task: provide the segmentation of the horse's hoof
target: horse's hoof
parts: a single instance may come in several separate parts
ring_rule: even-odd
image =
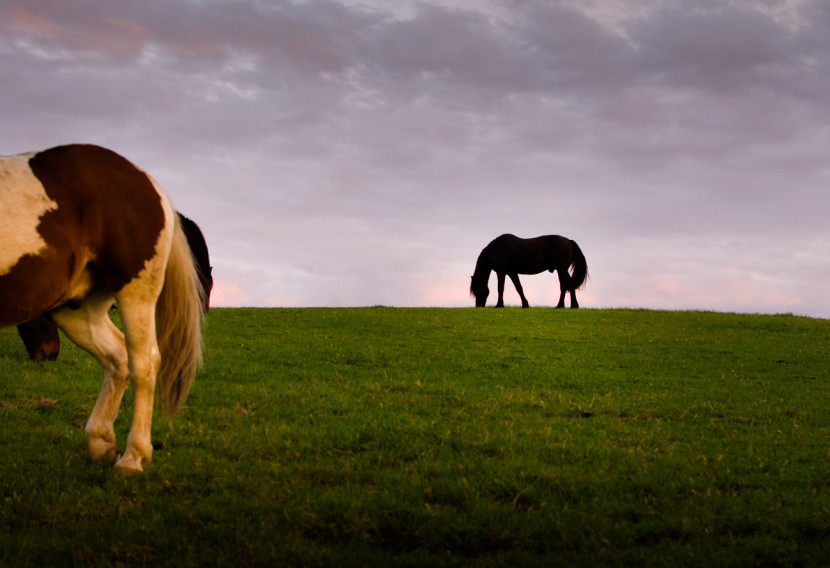
[[[143,469],[141,464],[141,460],[137,459],[131,459],[126,455],[121,457],[121,459],[114,465],[115,472],[121,475],[130,475],[142,473]]]
[[[88,450],[90,458],[93,461],[102,460],[113,463],[118,459],[117,450],[115,444],[110,443],[103,440],[90,440],[88,446]]]

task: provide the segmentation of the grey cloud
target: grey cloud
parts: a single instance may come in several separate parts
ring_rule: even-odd
[[[734,303],[744,309],[830,312],[815,281],[795,285],[767,260],[802,251],[792,268],[819,277],[830,269],[820,252],[828,203],[826,158],[827,90],[830,9],[818,1],[783,4],[656,0],[642,4],[604,0],[585,2],[525,0],[383,3],[221,1],[37,1],[0,4],[0,94],[7,106],[1,150],[11,153],[73,140],[107,144],[145,167],[166,186],[178,206],[200,222],[215,252],[218,285],[228,302],[333,305],[389,303],[469,305],[465,289],[476,254],[497,233],[566,234],[583,244],[594,274],[587,306],[653,301],[655,306],[730,308],[730,293],[714,289],[728,282],[734,289],[744,272],[754,303]],[[545,291],[555,283],[539,275],[525,286]],[[726,268],[738,256],[740,269]]]

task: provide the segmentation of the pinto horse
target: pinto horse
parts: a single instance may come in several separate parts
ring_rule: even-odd
[[[142,464],[152,460],[151,429],[154,395],[157,388],[162,411],[171,419],[185,399],[201,361],[201,326],[203,299],[196,268],[182,226],[166,195],[151,177],[115,152],[92,145],[69,145],[0,159],[0,306],[0,327],[12,326],[46,313],[68,338],[95,357],[103,369],[103,385],[85,429],[90,458],[113,460],[118,472],[142,472]],[[133,418],[124,454],[118,457],[113,423],[128,382],[132,383],[135,395]],[[119,305],[123,334],[110,320],[108,312],[114,301]]]
[[[36,361],[51,361],[57,359],[60,349],[60,339],[57,326],[44,314],[18,325],[17,329],[31,360]],[[203,311],[207,313],[209,309],[209,298],[213,286],[212,271],[209,258],[209,252],[203,234],[197,224],[180,213],[177,213],[198,269],[198,273],[204,299]]]
[[[542,236],[525,240],[510,234],[504,234],[491,241],[482,251],[478,257],[470,288],[471,295],[475,297],[477,307],[484,307],[489,293],[488,281],[491,271],[495,271],[498,279],[498,301],[495,307],[504,307],[503,297],[505,276],[510,277],[522,301],[522,307],[526,308],[530,306],[524,295],[518,274],[537,274],[545,271],[558,272],[561,293],[557,308],[563,308],[566,292],[570,292],[571,308],[578,308],[575,291],[583,286],[588,275],[586,259],[575,241],[556,235]]]

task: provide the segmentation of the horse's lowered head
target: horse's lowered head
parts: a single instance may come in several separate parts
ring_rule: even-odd
[[[471,279],[470,294],[476,299],[476,307],[485,307],[489,292],[488,279],[477,279],[475,275]]]
[[[31,360],[36,361],[49,361],[57,359],[60,349],[60,339],[57,326],[44,316],[40,316],[18,326],[19,334],[23,341]]]

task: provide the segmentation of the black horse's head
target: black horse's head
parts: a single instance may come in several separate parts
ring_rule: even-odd
[[[489,294],[488,279],[477,279],[473,275],[469,293],[476,299],[476,307],[483,307],[486,305],[486,301]]]
[[[60,349],[60,339],[57,326],[49,319],[45,316],[39,316],[29,321],[21,324],[17,326],[19,334],[22,339],[31,360],[36,361],[49,361],[57,359]]]

